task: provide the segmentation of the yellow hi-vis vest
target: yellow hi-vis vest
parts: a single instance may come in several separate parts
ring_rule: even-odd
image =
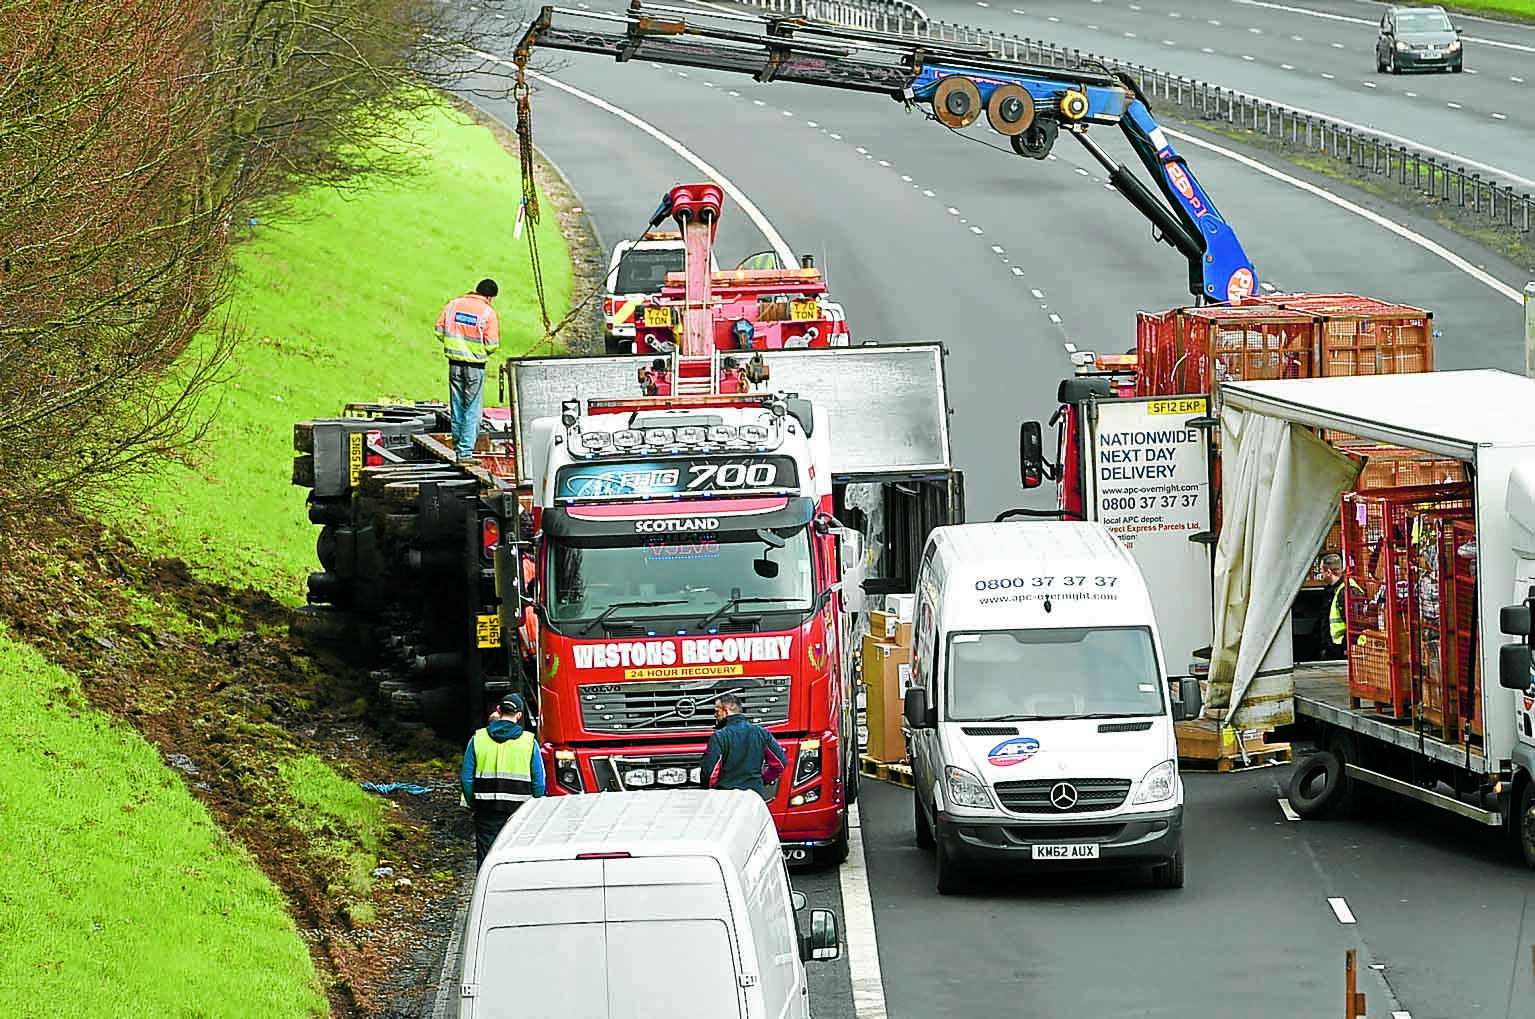
[[[472,783],[473,807],[499,809],[509,812],[532,797],[532,755],[537,752],[536,738],[526,729],[517,738],[499,743],[489,733],[487,728],[481,728],[474,734],[475,772]]]
[[[1331,643],[1335,645],[1342,645],[1346,638],[1346,617],[1343,597],[1346,590],[1350,588],[1362,592],[1363,590],[1357,582],[1350,578],[1338,584],[1331,601],[1330,612],[1330,633]]]

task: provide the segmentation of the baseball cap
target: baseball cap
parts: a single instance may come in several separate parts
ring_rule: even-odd
[[[501,699],[498,705],[498,710],[503,714],[507,714],[515,712],[526,712],[525,704],[523,698],[518,694],[513,693],[505,696]]]

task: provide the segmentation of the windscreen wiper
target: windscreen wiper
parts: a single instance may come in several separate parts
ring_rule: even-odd
[[[699,628],[705,627],[730,610],[744,603],[784,602],[789,599],[778,597],[734,597],[729,599],[717,609],[706,617],[698,624]]]
[[[685,604],[685,600],[654,600],[650,601],[628,601],[616,602],[610,605],[580,631],[584,635],[602,623],[615,611],[621,608],[666,606],[665,605]]]
[[[1147,717],[1158,717],[1158,715],[1144,713],[1124,712],[1099,712],[1056,716],[1050,717],[1065,720],[1109,719],[1118,718]]]

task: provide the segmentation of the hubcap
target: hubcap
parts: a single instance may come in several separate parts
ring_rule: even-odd
[[[956,116],[963,116],[969,113],[970,105],[969,96],[958,90],[949,93],[945,100],[945,105],[948,112]]]

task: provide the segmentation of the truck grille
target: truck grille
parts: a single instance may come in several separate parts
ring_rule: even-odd
[[[782,724],[789,720],[789,677],[747,677],[581,685],[578,689],[583,726],[588,732],[619,733],[712,730],[714,725],[713,699],[727,692],[736,694],[742,700],[743,712],[751,721],[764,725]]]
[[[1081,779],[1046,779],[996,783],[995,787],[1001,804],[1005,809],[1019,813],[1075,814],[1110,810],[1119,807],[1124,801],[1132,783],[1127,779],[1085,778]],[[1075,796],[1075,802],[1063,807],[1053,800],[1051,792],[1061,785],[1067,785]]]

